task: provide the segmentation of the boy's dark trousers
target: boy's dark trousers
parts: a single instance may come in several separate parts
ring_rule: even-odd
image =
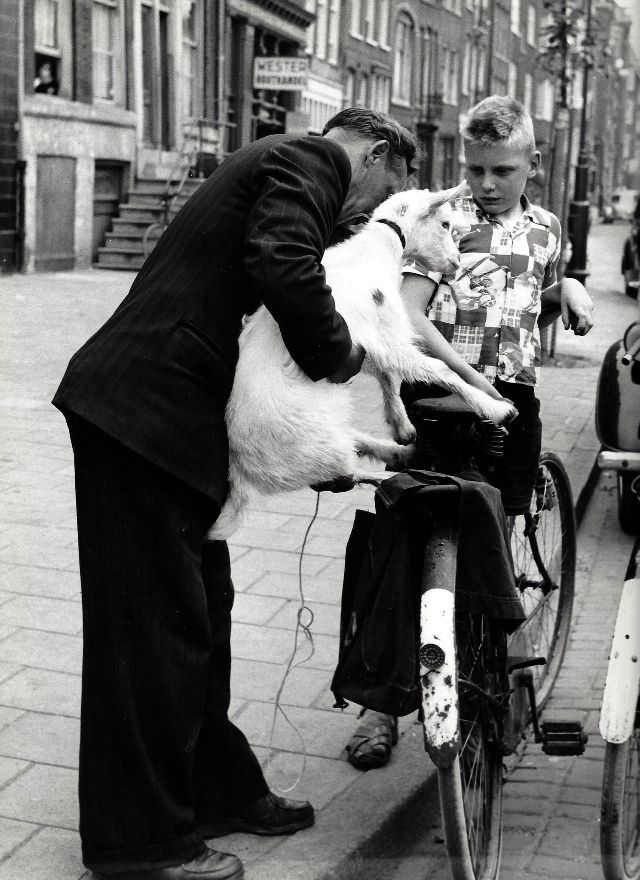
[[[503,455],[490,479],[491,484],[500,489],[504,510],[507,515],[517,515],[528,511],[538,469],[538,464],[541,448],[542,425],[539,417],[540,401],[535,395],[535,387],[521,384],[504,382],[497,379],[494,384],[500,394],[512,401],[518,410],[518,416],[514,421],[506,426],[509,433],[505,441]]]
[[[233,812],[269,791],[261,770],[243,734],[228,720],[230,664],[230,633],[233,593],[227,544],[202,541],[218,512],[217,504],[78,417],[67,415],[74,453],[84,635],[79,781],[80,831],[85,864],[103,874],[175,864],[189,860],[205,848],[196,825]]]

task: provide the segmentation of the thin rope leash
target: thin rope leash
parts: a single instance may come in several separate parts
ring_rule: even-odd
[[[314,512],[305,532],[300,551],[298,563],[298,588],[300,600],[300,604],[297,610],[293,649],[290,656],[282,679],[275,698],[272,720],[269,738],[269,752],[266,763],[265,768],[269,768],[277,751],[273,746],[276,722],[279,712],[296,735],[301,745],[303,758],[302,767],[293,783],[289,787],[276,789],[284,794],[290,792],[296,788],[305,773],[308,755],[305,740],[296,724],[291,720],[281,704],[281,699],[286,683],[291,672],[303,663],[307,662],[314,656],[315,648],[311,628],[314,618],[314,614],[311,608],[307,606],[303,588],[302,567],[305,548],[309,535],[318,515],[319,509],[320,493],[317,492]],[[299,640],[302,632],[309,646],[309,653],[294,663],[299,647]],[[308,619],[303,620],[306,614]]]

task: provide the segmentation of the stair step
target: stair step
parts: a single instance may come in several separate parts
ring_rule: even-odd
[[[131,232],[124,231],[116,229],[106,233],[104,243],[104,247],[109,250],[118,249],[129,250],[135,252],[142,252],[144,233],[148,227],[144,227]],[[153,243],[159,239],[164,229],[158,225],[158,228],[152,230],[147,237],[148,243]]]
[[[116,268],[137,269],[141,268],[145,260],[143,252],[133,252],[128,250],[112,248],[99,248],[97,265],[102,268]]]
[[[148,224],[155,222],[161,221],[164,216],[164,209],[160,206],[154,207],[132,206],[126,203],[119,204],[120,217],[123,219],[144,221]]]

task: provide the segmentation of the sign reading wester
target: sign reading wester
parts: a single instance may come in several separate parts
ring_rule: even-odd
[[[273,56],[254,58],[254,80],[253,85],[255,89],[265,89],[291,91],[296,91],[306,89],[308,84],[309,62],[308,58]]]

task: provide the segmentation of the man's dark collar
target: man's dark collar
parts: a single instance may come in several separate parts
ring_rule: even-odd
[[[396,223],[390,220],[382,218],[384,219],[377,219],[376,223],[377,222],[384,224],[390,227],[398,236],[402,245],[403,251],[406,245],[406,241],[401,229]]]

